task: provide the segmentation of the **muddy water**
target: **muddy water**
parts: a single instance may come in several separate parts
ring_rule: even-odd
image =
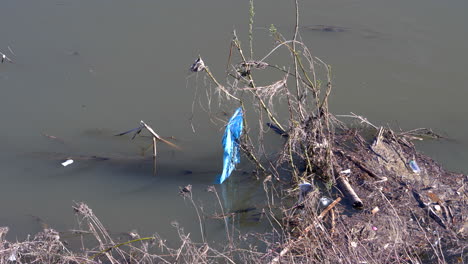
[[[214,180],[221,168],[221,123],[215,124],[197,106],[193,122],[196,133],[192,132],[190,118],[195,87],[203,88],[203,76],[188,75],[188,67],[200,53],[216,75],[223,73],[227,57],[231,31],[235,28],[247,44],[248,3],[237,4],[233,1],[106,1],[9,1],[1,2],[0,29],[0,50],[16,62],[0,64],[0,122],[2,126],[0,134],[0,225],[10,226],[10,238],[21,238],[42,228],[38,219],[62,231],[77,227],[71,207],[74,201],[84,201],[91,207],[111,231],[117,233],[135,229],[144,234],[158,233],[170,240],[176,235],[170,223],[176,220],[196,237],[199,229],[193,207],[178,195],[179,186],[193,185],[195,201],[202,204],[207,212],[212,212],[216,203],[213,195],[204,191]],[[466,75],[468,56],[468,17],[464,14],[468,7],[467,1],[366,1],[307,1],[301,4],[301,37],[311,48],[313,53],[333,66],[335,85],[331,103],[332,111],[338,114],[354,113],[363,115],[376,124],[405,129],[429,127],[451,139],[439,142],[426,142],[419,144],[420,149],[454,171],[466,172],[468,121],[465,99],[468,94]],[[284,1],[256,1],[255,54],[262,58],[272,46],[267,29],[272,23],[287,37],[292,35],[294,7]],[[224,206],[230,210],[256,206],[263,195],[262,185],[240,171],[222,186],[217,186]],[[150,151],[143,156],[141,151],[149,146],[151,139],[142,137],[132,141],[128,138],[116,138],[111,135],[137,126],[142,119],[154,127],[159,134],[175,138],[174,142],[182,147],[182,152],[161,145],[157,177],[153,177]],[[207,219],[208,239],[222,237],[223,223]],[[244,217],[238,226],[246,230],[263,228],[253,215]],[[78,157],[72,165],[63,168],[60,164],[68,156]],[[317,25],[335,26],[341,30],[317,30]],[[105,161],[85,158],[93,155],[111,158]],[[233,107],[223,107],[229,114]],[[43,134],[58,137],[53,139]]]

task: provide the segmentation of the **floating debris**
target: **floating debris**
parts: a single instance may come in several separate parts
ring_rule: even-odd
[[[60,164],[65,167],[72,164],[73,162],[74,164],[74,160],[70,159],[69,159],[64,162]]]
[[[140,123],[140,126],[137,127],[121,133],[114,135],[115,136],[120,136],[128,134],[132,132],[135,132],[131,139],[133,140],[137,135],[141,133],[141,132],[144,127],[144,125]]]
[[[266,124],[271,130],[280,135],[284,137],[288,137],[288,136],[287,132],[275,125],[271,123],[266,123]]]
[[[349,169],[345,169],[347,170],[340,171],[340,174],[350,174],[351,172],[351,170]]]
[[[421,171],[418,165],[415,160],[411,160],[409,164],[409,165],[414,173],[419,174],[420,174]]]
[[[301,28],[312,31],[316,31],[328,33],[339,33],[348,31],[351,29],[343,27],[332,25],[313,25],[309,26],[304,26]]]
[[[194,72],[198,72],[203,71],[206,67],[203,60],[202,60],[200,56],[192,65],[190,68],[190,71]]]
[[[190,184],[186,186],[182,188],[183,187],[179,187],[179,195],[183,196],[184,197],[190,197],[191,195],[192,189],[192,185]]]
[[[242,134],[243,128],[243,112],[240,106],[235,112],[231,118],[226,126],[225,132],[222,140],[222,144],[224,149],[223,164],[223,171],[220,177],[219,182],[221,184],[227,179],[235,168],[236,164],[240,163],[240,145],[239,141]]]

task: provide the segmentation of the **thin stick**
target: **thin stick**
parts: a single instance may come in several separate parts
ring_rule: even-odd
[[[299,11],[298,0],[295,0],[295,19],[296,17],[294,32],[292,46],[292,54],[294,61],[294,70],[295,76],[299,76],[298,67],[298,60],[296,48],[296,41],[298,33],[299,21]],[[306,120],[305,119],[305,118],[302,107],[301,100],[301,94],[299,82],[299,78],[296,77],[295,80],[297,101],[299,102],[298,107],[298,111],[300,115],[302,121]]]
[[[385,181],[386,179],[387,178],[378,175],[368,168],[363,164],[359,161],[353,157],[344,153],[343,151],[339,151],[335,153],[338,153],[344,157],[345,157],[351,161],[358,167],[363,171],[367,173],[370,176],[380,181]]]
[[[156,160],[157,154],[157,138],[155,137],[151,138],[153,139],[153,174],[156,175],[156,164],[157,158]]]
[[[380,128],[376,126],[368,121],[365,117],[357,115],[352,112],[351,111],[351,115],[337,115],[337,117],[346,117],[353,118],[357,119],[361,121],[360,123],[364,123],[368,125],[373,127],[374,128],[378,131],[379,129]]]
[[[142,119],[140,123],[154,136],[152,137],[156,137],[156,139],[161,141],[179,150],[181,150],[181,148],[175,144],[171,142],[166,140],[161,137],[149,126],[148,126]]]
[[[155,240],[155,237],[143,237],[145,238],[141,238],[125,242],[121,243],[118,244],[101,251],[88,258],[88,260],[92,260],[97,257],[106,253],[112,250],[113,249],[121,247],[121,246],[137,242],[141,241],[150,240]],[[81,262],[84,263],[86,262]]]
[[[212,80],[218,87],[218,88],[222,91],[228,96],[232,98],[241,103],[242,101],[238,98],[227,91],[226,88],[219,83],[208,68],[209,67],[205,67],[204,69],[205,71]]]
[[[9,50],[11,54],[16,55],[10,47],[11,46],[8,46],[8,50]]]

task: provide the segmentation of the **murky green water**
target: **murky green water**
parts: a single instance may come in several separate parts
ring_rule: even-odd
[[[0,64],[0,121],[2,128],[0,135],[0,225],[11,226],[10,237],[23,237],[40,229],[36,216],[60,231],[76,227],[76,220],[71,209],[74,201],[85,201],[112,232],[123,232],[135,229],[144,234],[158,233],[170,240],[175,234],[170,223],[175,219],[190,232],[197,233],[198,225],[193,208],[178,195],[178,187],[193,184],[195,200],[202,203],[209,212],[215,204],[213,196],[204,190],[221,170],[221,126],[213,124],[203,112],[198,110],[193,121],[197,130],[194,135],[189,122],[197,75],[189,76],[188,67],[200,53],[222,81],[232,32],[235,28],[247,44],[248,3],[233,1],[58,1],[19,1],[8,0],[0,2],[0,50],[16,62]],[[337,114],[359,113],[378,125],[390,124],[393,128],[410,129],[420,127],[428,127],[452,140],[421,143],[419,148],[451,170],[466,172],[468,119],[465,100],[468,94],[468,82],[466,78],[468,37],[468,3],[464,1],[358,1],[303,1],[301,15],[301,36],[314,54],[332,65],[334,74],[334,91],[331,101],[332,111]],[[262,58],[273,46],[266,29],[273,23],[287,37],[291,36],[294,23],[294,7],[289,1],[256,1],[255,54]],[[136,126],[142,118],[163,136],[173,136],[184,151],[177,151],[161,146],[157,177],[153,177],[150,152],[146,153],[147,160],[140,157],[141,149],[149,146],[150,140],[144,137],[133,141],[111,135]],[[223,187],[217,186],[225,205],[233,210],[252,206],[262,194],[262,185],[238,171]],[[79,160],[65,168],[59,164],[67,155],[94,155],[118,157],[111,161]],[[209,220],[207,227],[210,238],[223,235],[223,223]],[[325,32],[309,29],[317,25],[331,25],[345,28],[344,32]],[[240,228],[263,228],[254,220],[245,220]],[[46,138],[43,134],[59,137],[63,142]],[[198,87],[202,89],[203,79],[199,75]]]

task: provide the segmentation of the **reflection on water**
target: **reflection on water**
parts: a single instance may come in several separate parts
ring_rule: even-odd
[[[198,229],[195,212],[189,203],[177,195],[180,187],[192,183],[195,200],[211,213],[220,211],[212,195],[204,190],[213,183],[222,168],[221,123],[213,124],[209,116],[197,107],[191,119],[195,84],[204,85],[204,79],[195,74],[187,79],[189,66],[200,53],[215,75],[223,76],[231,30],[236,27],[241,38],[247,40],[248,6],[234,2],[206,0],[181,2],[75,1],[7,1],[1,2],[0,52],[4,53],[15,62],[0,64],[0,120],[3,128],[0,133],[0,178],[0,225],[10,225],[10,237],[22,237],[41,228],[31,215],[60,230],[70,229],[76,225],[71,207],[74,201],[85,201],[113,232],[126,232],[136,228],[141,234],[157,232],[170,240],[177,234],[169,226],[173,219],[195,234]],[[468,92],[465,74],[468,42],[466,1],[441,2],[437,1],[395,2],[361,0],[349,2],[334,1],[302,3],[300,36],[311,48],[313,53],[332,65],[335,81],[331,104],[333,113],[346,114],[351,111],[364,116],[377,125],[389,124],[393,127],[405,129],[428,127],[457,141],[424,142],[418,147],[451,169],[466,172],[468,122],[465,101]],[[251,176],[248,163],[244,157],[241,166],[224,185],[216,185],[226,212],[249,208],[261,208],[264,197],[262,183]],[[260,0],[256,2],[255,55],[262,58],[273,46],[266,29],[273,23],[287,37],[292,35],[294,9],[289,2]],[[157,177],[152,176],[151,138],[138,136],[134,141],[112,135],[132,127],[141,120],[145,120],[162,136],[174,138],[181,147],[181,152],[161,145]],[[223,221],[206,218],[209,238],[223,237]],[[241,228],[262,228],[259,224],[247,221]],[[76,162],[64,168],[60,163],[71,157]],[[282,64],[282,58],[272,56],[271,63]],[[226,106],[220,109],[230,115],[234,108]],[[279,137],[267,137],[267,141],[277,141]],[[197,133],[192,133],[191,120]]]

